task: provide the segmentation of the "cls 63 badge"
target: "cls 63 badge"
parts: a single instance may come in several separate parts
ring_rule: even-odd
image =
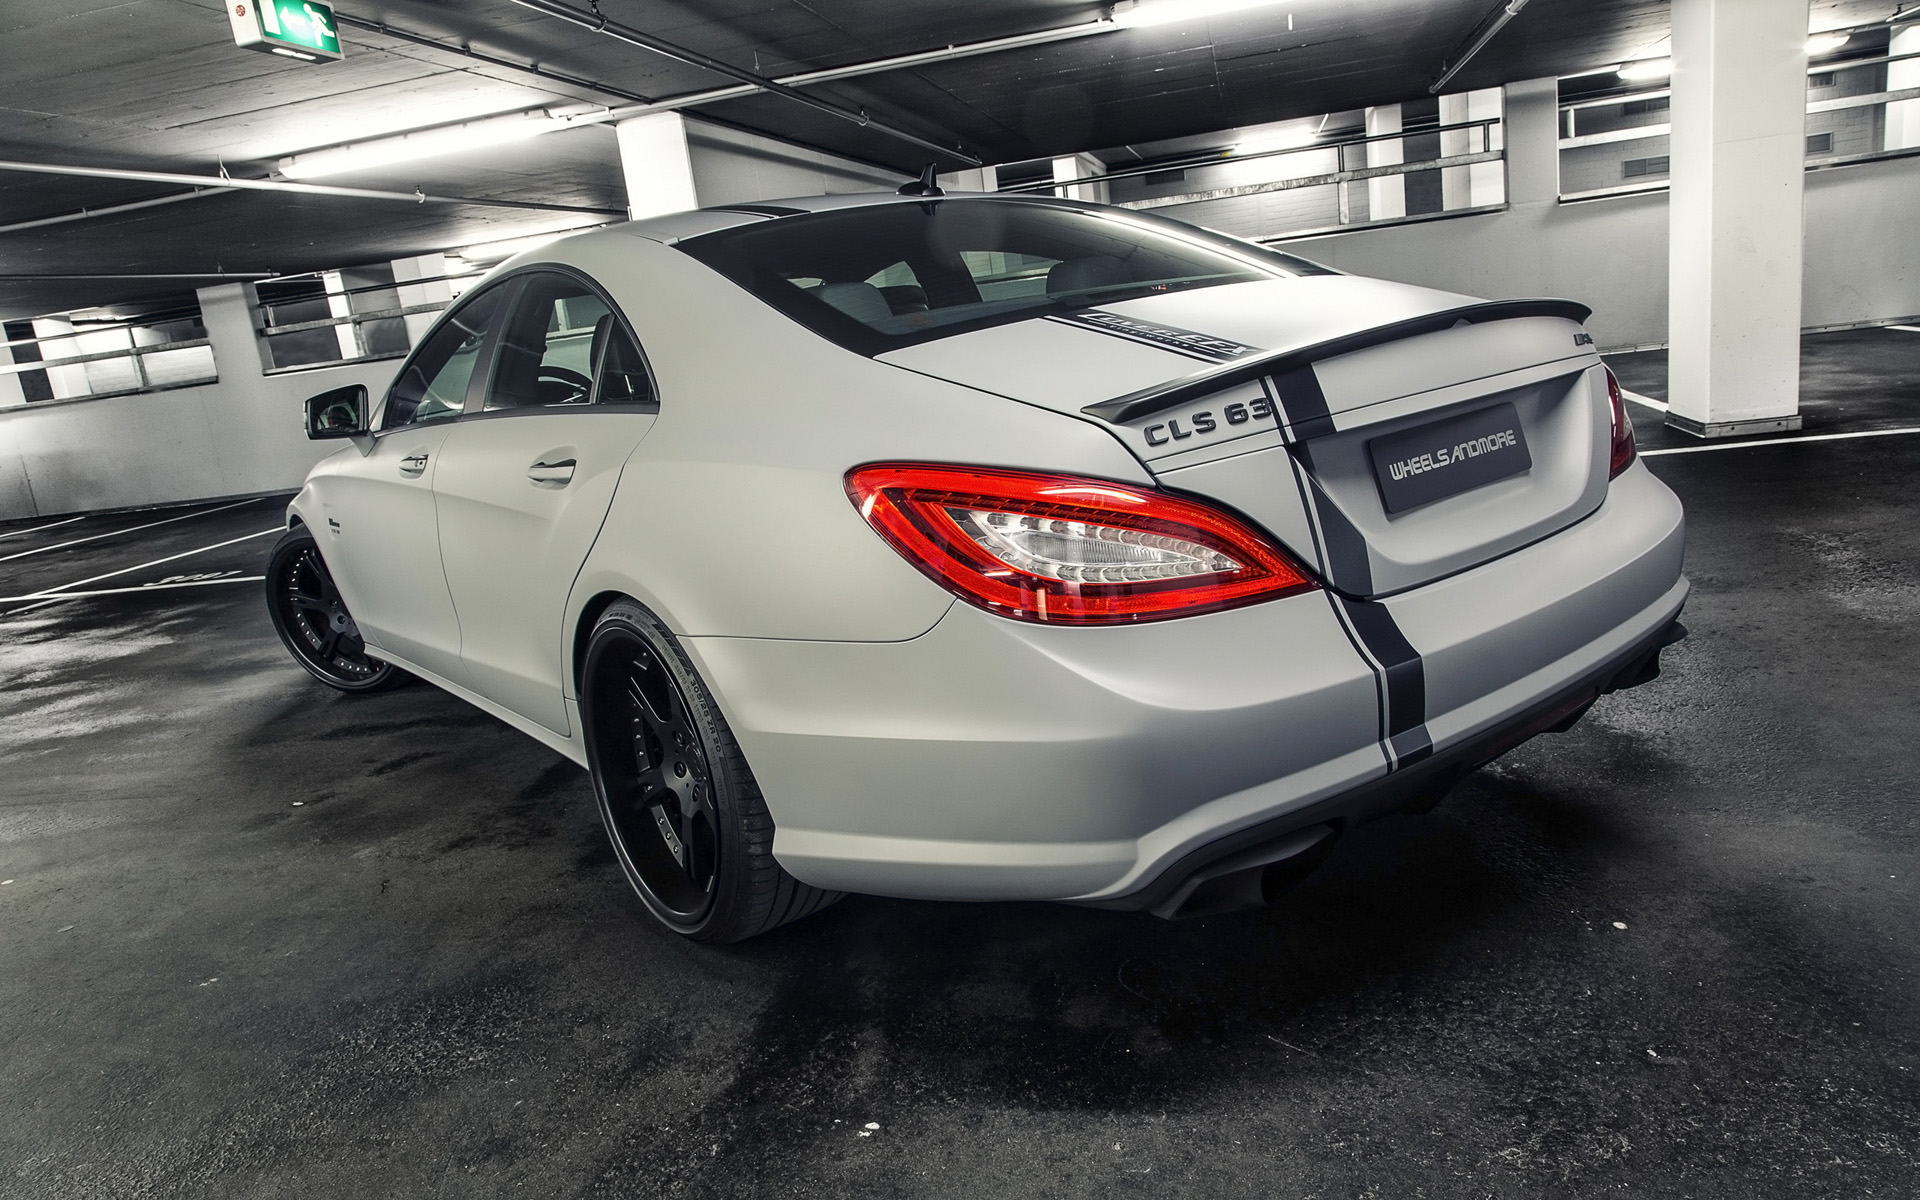
[[[1148,445],[1157,447],[1199,436],[1213,435],[1223,424],[1229,427],[1246,425],[1251,422],[1273,420],[1275,415],[1271,401],[1264,397],[1257,397],[1244,402],[1231,402],[1219,408],[1217,418],[1213,409],[1197,411],[1167,421],[1146,426],[1143,433]]]

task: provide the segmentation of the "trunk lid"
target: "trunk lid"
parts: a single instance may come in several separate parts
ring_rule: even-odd
[[[1483,303],[1441,292],[1347,275],[1245,283],[1151,297],[981,330],[886,353],[881,361],[1105,424],[1165,485],[1225,503],[1259,522],[1346,595],[1369,598],[1391,594],[1483,563],[1562,529],[1596,510],[1606,494],[1610,413],[1600,361],[1580,323],[1586,310],[1565,301]]]

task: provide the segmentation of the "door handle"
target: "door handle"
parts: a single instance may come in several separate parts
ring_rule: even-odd
[[[413,476],[421,475],[425,470],[428,460],[428,454],[421,452],[404,457],[399,460],[399,469],[402,474]]]
[[[554,484],[565,485],[571,481],[576,467],[576,459],[564,459],[552,463],[537,462],[528,467],[527,476],[535,484]]]

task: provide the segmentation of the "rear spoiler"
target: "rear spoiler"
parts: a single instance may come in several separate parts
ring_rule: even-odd
[[[1266,352],[1224,364],[1122,396],[1083,407],[1083,413],[1118,425],[1180,406],[1221,389],[1267,376],[1284,374],[1319,361],[1401,339],[1444,330],[1462,324],[1475,324],[1525,317],[1548,316],[1584,323],[1593,310],[1569,299],[1520,299],[1480,303],[1444,310],[1355,332],[1303,347]]]

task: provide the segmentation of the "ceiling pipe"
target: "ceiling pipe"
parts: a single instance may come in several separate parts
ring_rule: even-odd
[[[771,78],[765,77],[614,21],[597,13],[580,10],[554,0],[511,0],[515,4],[677,60],[732,78],[765,92],[927,149],[971,166],[981,166],[983,161],[956,149],[875,120],[860,112],[806,94]]]
[[[1502,0],[1499,4],[1481,20],[1456,50],[1451,59],[1443,65],[1442,72],[1428,87],[1429,94],[1436,95],[1526,6],[1529,0]]]
[[[0,160],[0,171],[7,171],[178,184],[198,188],[219,188],[400,201],[422,204],[427,203],[457,204],[526,210],[625,216],[623,209],[433,195],[419,191],[399,192],[275,180],[189,174]]]
[[[197,187],[190,191],[138,201],[91,208],[83,208],[75,212],[0,225],[0,234],[89,219],[171,204],[207,196],[223,194],[236,190],[230,187]]]

